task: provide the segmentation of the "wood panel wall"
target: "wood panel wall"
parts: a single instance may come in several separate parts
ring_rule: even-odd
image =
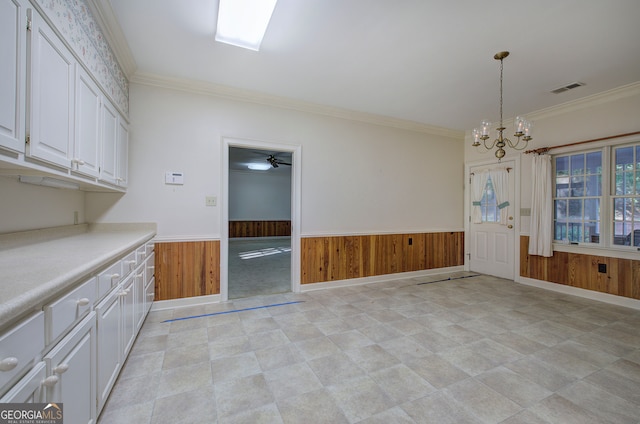
[[[636,260],[563,252],[554,252],[553,257],[547,258],[528,255],[529,236],[520,236],[520,276],[545,281],[636,299],[640,299],[640,260]],[[598,268],[599,264],[606,264],[606,273],[601,273]]]
[[[263,237],[286,236],[291,236],[291,221],[279,220],[281,221],[229,221],[229,238],[246,237]]]
[[[399,234],[317,237],[301,238],[301,284],[324,282],[405,272],[464,265],[464,232],[438,232],[433,233]]]
[[[155,244],[155,300],[166,300],[197,296],[219,294],[220,290],[220,241],[163,242]]]

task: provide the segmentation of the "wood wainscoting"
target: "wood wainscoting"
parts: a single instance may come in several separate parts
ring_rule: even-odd
[[[464,232],[438,232],[434,233],[399,234],[311,237],[301,238],[301,284],[324,282],[405,272],[460,266],[464,264]]]
[[[229,221],[229,238],[250,237],[264,237],[287,236],[291,236],[291,221],[281,220],[276,221]]]
[[[640,260],[635,260],[556,251],[551,258],[528,255],[529,236],[520,236],[520,276],[605,293],[636,299],[640,299]],[[606,266],[606,272],[599,272],[599,264]]]
[[[220,241],[216,240],[204,241],[160,242],[155,244],[155,300],[157,301],[216,294],[220,294]]]

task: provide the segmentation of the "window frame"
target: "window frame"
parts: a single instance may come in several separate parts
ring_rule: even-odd
[[[601,250],[606,256],[606,252],[617,252],[617,256],[629,254],[634,255],[629,257],[636,258],[640,247],[636,246],[615,245],[613,237],[614,233],[614,199],[621,196],[615,196],[615,158],[614,149],[623,147],[640,146],[640,138],[636,135],[606,141],[594,142],[588,147],[579,147],[575,146],[558,148],[556,153],[551,154],[552,158],[552,201],[554,201],[554,215],[552,219],[553,244],[554,250],[563,251]],[[577,154],[584,154],[595,151],[602,151],[602,188],[600,208],[600,237],[598,243],[588,242],[566,242],[555,239],[555,211],[556,189],[556,157],[561,156],[569,156]]]

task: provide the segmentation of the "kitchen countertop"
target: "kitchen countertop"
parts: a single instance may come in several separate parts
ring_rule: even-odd
[[[47,303],[90,277],[97,271],[153,238],[156,233],[156,225],[148,223],[134,223],[130,224],[85,224],[13,233],[0,235],[0,331],[20,318],[41,309]]]

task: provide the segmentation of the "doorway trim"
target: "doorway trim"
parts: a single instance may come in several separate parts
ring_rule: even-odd
[[[521,180],[520,176],[521,162],[521,157],[518,155],[513,157],[508,157],[502,158],[506,161],[513,161],[514,165],[513,173],[515,178],[514,197],[514,209],[513,214],[515,218],[514,229],[514,261],[513,265],[514,279],[516,282],[520,280],[520,242],[522,223],[521,208],[520,210],[521,200]],[[471,253],[470,232],[471,207],[470,200],[470,192],[471,188],[470,181],[470,173],[472,168],[480,166],[495,166],[497,163],[495,159],[487,160],[469,162],[465,163],[465,178],[464,215],[464,230],[465,234],[464,239],[465,252],[464,257],[464,269],[469,272],[470,266],[469,258]]]
[[[229,218],[229,148],[234,147],[285,152],[292,153],[291,179],[291,292],[300,293],[300,230],[301,190],[301,146],[288,144],[233,137],[222,136],[222,150],[221,201],[222,205],[221,212],[220,268],[220,297],[223,302],[228,300]]]

